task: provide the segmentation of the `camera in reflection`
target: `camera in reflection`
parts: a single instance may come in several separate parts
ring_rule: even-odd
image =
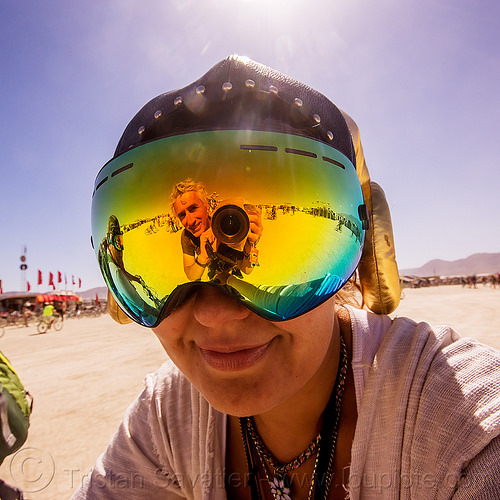
[[[221,202],[212,217],[211,226],[214,235],[217,241],[217,254],[226,260],[233,260],[237,257],[234,252],[243,252],[244,247],[250,232],[250,225],[249,214],[258,213],[258,209],[254,205],[246,203],[240,199],[229,199]]]

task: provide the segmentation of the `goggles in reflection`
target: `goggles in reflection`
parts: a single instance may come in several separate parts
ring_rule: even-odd
[[[311,310],[329,298],[342,287],[356,269],[362,252],[367,216],[360,185],[354,166],[344,155],[324,143],[308,138],[283,133],[240,130],[224,130],[189,133],[156,140],[129,150],[106,164],[97,176],[92,203],[92,237],[101,272],[107,285],[118,304],[131,319],[147,328],[155,326],[186,298],[193,288],[201,283],[218,287],[264,318],[275,321],[291,319]]]

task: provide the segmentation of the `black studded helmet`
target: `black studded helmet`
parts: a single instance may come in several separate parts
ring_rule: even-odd
[[[342,112],[322,94],[276,71],[246,58],[231,56],[216,65],[197,81],[181,89],[165,93],[149,101],[128,124],[118,144],[113,158],[100,170],[95,183],[92,205],[92,238],[102,273],[110,292],[110,309],[117,320],[127,317],[145,326],[155,326],[199,286],[216,286],[262,317],[275,321],[290,319],[310,311],[336,293],[355,271],[361,258],[370,217],[356,169],[356,155],[350,128]],[[124,249],[121,262],[115,262],[100,243],[104,238],[110,220],[119,225]]]
[[[115,157],[134,146],[163,137],[197,131],[242,129],[292,133],[322,141],[341,152],[355,165],[355,155],[349,130],[340,110],[321,93],[277,71],[244,57],[230,56],[217,64],[198,80],[183,88],[165,93],[151,100],[139,111],[126,128],[115,151]]]

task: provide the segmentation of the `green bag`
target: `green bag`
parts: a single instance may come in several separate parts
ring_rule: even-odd
[[[10,455],[21,447],[27,439],[29,425],[29,421],[33,405],[33,400],[31,396],[25,389],[17,374],[6,357],[0,351],[0,465],[6,456]]]

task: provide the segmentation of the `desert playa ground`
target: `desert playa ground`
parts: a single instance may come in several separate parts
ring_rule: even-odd
[[[0,477],[7,482],[22,488],[28,500],[68,498],[85,478],[98,455],[102,452],[118,425],[125,409],[141,391],[144,375],[154,370],[162,363],[166,356],[152,331],[133,325],[119,326],[106,315],[95,319],[67,320],[62,331],[39,335],[34,328],[8,328],[0,342],[0,348],[13,364],[26,387],[34,397],[34,407],[28,439],[20,451],[6,459],[0,468]],[[476,289],[448,286],[405,290],[403,300],[394,315],[411,317],[418,321],[426,321],[432,324],[450,324],[463,336],[471,336],[500,350],[500,331],[497,320],[500,301],[500,290],[481,285]]]

